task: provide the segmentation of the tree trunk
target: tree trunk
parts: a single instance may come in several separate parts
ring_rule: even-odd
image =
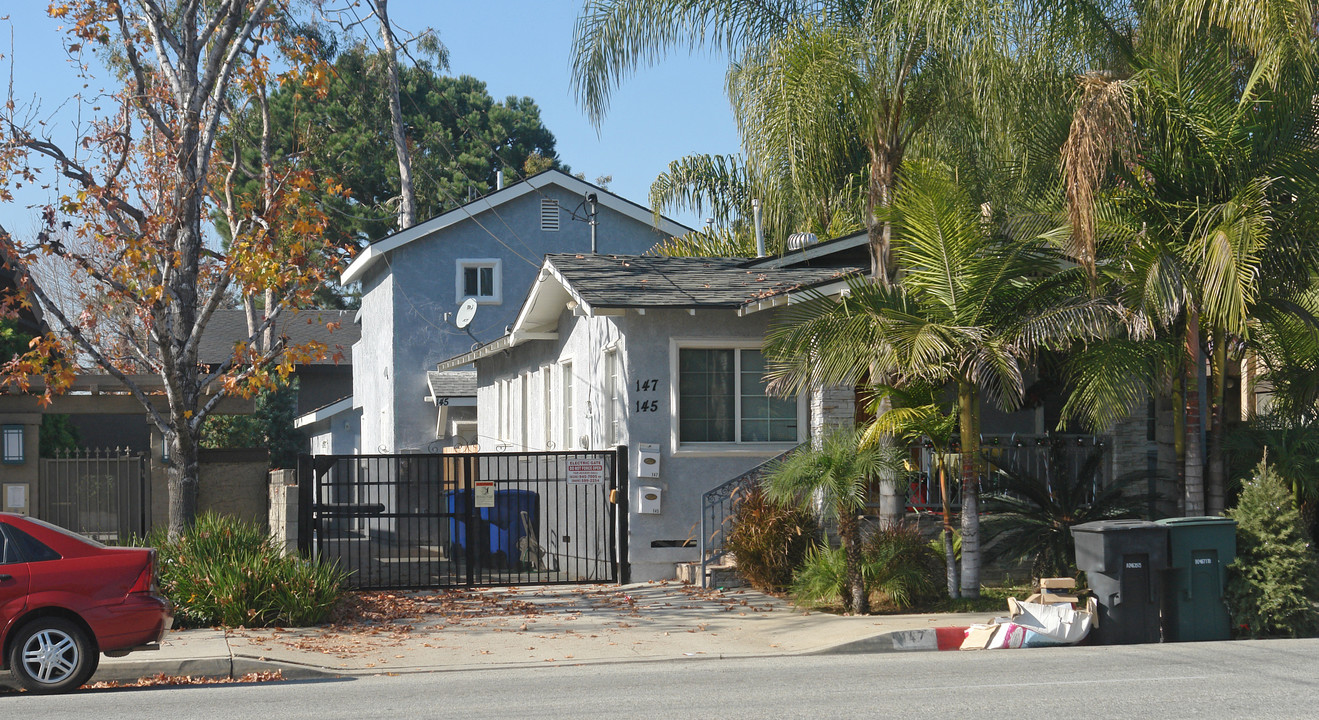
[[[169,513],[167,531],[170,540],[178,540],[195,521],[198,507],[199,472],[198,445],[195,436],[183,437],[176,433],[172,433],[162,440],[169,449],[169,460],[167,468],[168,506]]]
[[[855,511],[840,507],[838,512],[840,537],[844,548],[847,585],[847,589],[842,598],[845,613],[867,614],[869,610],[868,601],[862,570],[862,552],[859,525]]]
[[[1223,445],[1223,435],[1225,424],[1225,405],[1226,355],[1225,340],[1222,332],[1214,332],[1211,360],[1208,447],[1206,491],[1206,514],[1217,516],[1225,510],[1226,478],[1225,452]]]
[[[895,527],[900,524],[903,518],[905,509],[903,501],[903,494],[900,490],[897,473],[886,468],[880,471],[879,484],[880,505],[879,510],[879,524],[882,529],[887,529]],[[879,417],[888,412],[892,407],[892,400],[886,396],[880,399],[875,415]],[[890,435],[884,435],[879,442],[886,449],[894,448],[898,441]]]
[[[1187,334],[1187,352],[1189,360],[1185,381],[1186,446],[1185,457],[1185,516],[1200,516],[1205,514],[1204,468],[1201,441],[1200,399],[1198,390],[1199,374],[1202,363],[1198,333],[1198,320],[1192,313]]]
[[[388,82],[389,102],[393,141],[400,173],[400,188],[401,196],[398,220],[399,230],[406,229],[415,224],[416,203],[410,164],[410,156],[401,108],[397,60],[397,51],[392,30],[387,13],[387,0],[374,0],[376,13],[381,25],[381,34],[384,50]]]
[[[1184,366],[1176,371],[1172,382],[1171,401],[1173,428],[1174,463],[1176,476],[1176,487],[1178,494],[1176,499],[1178,512],[1185,516],[1186,512],[1186,423],[1186,407],[1185,390],[1186,372]]]
[[[944,549],[945,553],[947,589],[950,598],[956,599],[960,597],[960,585],[954,539],[954,531],[950,506],[950,497],[945,462],[941,459],[936,463],[940,486],[942,510]],[[936,447],[935,452],[940,452]]]
[[[980,595],[980,583],[981,561],[978,508],[980,475],[979,400],[978,392],[969,380],[958,379],[959,422],[961,446],[961,462],[962,508],[961,591],[962,597],[977,599]]]
[[[870,171],[868,201],[867,227],[872,265],[871,277],[876,281],[891,286],[896,279],[896,267],[892,256],[891,241],[891,223],[879,221],[877,211],[891,204],[894,176],[898,159],[892,151],[874,146],[870,151]]]

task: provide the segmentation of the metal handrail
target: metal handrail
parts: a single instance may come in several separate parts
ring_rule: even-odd
[[[700,574],[702,588],[708,587],[707,568],[725,556],[726,552],[723,548],[725,527],[733,515],[736,494],[759,484],[769,468],[808,443],[804,443],[766,460],[758,465],[703,494],[699,538],[699,549],[701,561]]]

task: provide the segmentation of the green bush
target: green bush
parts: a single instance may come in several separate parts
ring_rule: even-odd
[[[1260,462],[1253,479],[1244,483],[1237,506],[1227,514],[1237,521],[1237,559],[1229,566],[1226,600],[1234,622],[1244,634],[1252,636],[1313,636],[1319,629],[1319,618],[1312,601],[1319,596],[1319,565],[1309,537],[1303,527],[1292,492],[1265,462]]]
[[[802,561],[818,535],[818,524],[813,516],[798,509],[769,502],[759,489],[753,489],[737,496],[725,548],[735,556],[737,563],[737,573],[756,589],[767,592],[782,591],[791,585],[794,570]]]
[[[863,545],[863,574],[869,592],[881,594],[888,604],[904,610],[923,601],[933,600],[939,596],[945,571],[942,546],[936,551],[912,524],[903,523],[888,528],[872,532],[865,539]]]
[[[293,556],[283,556],[259,525],[207,512],[177,542],[170,542],[162,529],[152,533],[147,542],[158,550],[161,590],[175,605],[176,625],[193,627],[219,625],[233,627],[307,626],[322,623],[341,593],[345,574],[336,567]]]
[[[879,594],[883,605],[899,608],[909,608],[918,603],[935,599],[939,595],[944,569],[943,558],[930,547],[914,527],[906,524],[866,534],[862,547],[862,574],[867,594]],[[828,548],[816,546],[807,551],[803,563],[794,576],[792,593],[795,604],[808,607],[840,606],[847,586],[845,554],[841,547]]]

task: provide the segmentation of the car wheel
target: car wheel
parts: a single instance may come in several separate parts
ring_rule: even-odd
[[[23,627],[14,638],[9,657],[11,671],[18,685],[32,693],[57,693],[76,689],[86,682],[96,669],[99,659],[85,631],[73,622],[60,617],[47,617],[34,620]]]

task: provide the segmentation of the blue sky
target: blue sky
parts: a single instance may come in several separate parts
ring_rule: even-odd
[[[577,0],[485,0],[479,3],[426,0],[390,0],[390,15],[396,26],[412,32],[432,26],[450,51],[451,74],[470,74],[486,82],[491,95],[499,101],[508,95],[531,96],[541,108],[543,122],[555,134],[560,158],[589,180],[612,174],[611,191],[645,205],[650,182],[673,160],[692,153],[737,153],[736,128],[723,88],[726,58],[675,50],[660,66],[640,70],[619,88],[598,134],[574,100],[570,79],[570,54],[573,28],[582,4]],[[0,24],[0,81],[7,82],[11,68],[16,99],[21,103],[38,97],[55,139],[69,141],[72,116],[68,98],[84,88],[62,50],[63,35],[58,23],[45,15],[46,0],[5,0],[0,16],[8,15],[13,28],[11,49],[7,23]],[[19,193],[15,205],[0,205],[0,223],[18,236],[35,228],[31,206],[46,203],[46,194],[30,190]],[[674,218],[694,227],[701,219],[688,213]]]

